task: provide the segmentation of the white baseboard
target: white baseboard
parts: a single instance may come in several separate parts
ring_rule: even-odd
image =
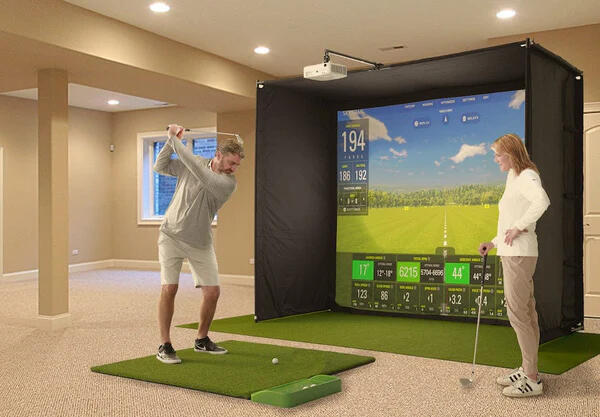
[[[69,265],[69,272],[83,272],[93,270],[105,269],[113,267],[114,261],[115,260],[110,259],[104,260]]]
[[[52,331],[66,328],[70,327],[71,323],[71,313],[64,313],[53,316],[38,315],[38,316],[34,323],[35,327],[47,331]]]
[[[36,269],[37,270],[20,271],[11,273],[3,274],[2,277],[4,281],[9,281],[13,282],[32,279],[37,279],[38,275],[38,270]]]
[[[146,270],[160,270],[160,263],[156,260],[143,260],[121,259],[108,259],[106,260],[96,261],[69,265],[69,272],[71,273],[112,268],[121,269]],[[219,274],[221,284],[225,284],[249,286],[254,287],[254,277],[247,275]],[[2,275],[3,282],[15,282],[29,280],[36,280],[38,277],[38,270],[21,271]],[[184,262],[182,266],[182,272],[187,273],[191,273],[188,262]]]
[[[112,259],[113,264],[111,268],[124,269],[128,269],[151,270],[160,270],[160,263],[156,260],[143,260],[121,259]],[[184,267],[188,264],[184,262]]]
[[[160,270],[160,265],[158,261],[142,260],[118,259],[113,259],[113,268],[130,269],[155,270]],[[254,286],[254,277],[246,275],[219,274],[219,277],[221,284],[227,284],[249,286]],[[190,267],[188,262],[184,261],[182,267],[182,272],[187,273],[191,273]]]
[[[114,260],[108,259],[110,260],[105,260],[82,263],[74,264],[69,264],[69,273],[78,272],[82,272],[86,271],[104,269],[113,267]],[[1,278],[12,281],[17,281],[33,279],[37,279],[39,271],[36,268],[35,270],[21,271],[11,273],[3,274]]]
[[[219,274],[220,284],[238,285],[254,287],[254,276],[242,275]]]
[[[584,113],[595,113],[600,112],[600,102],[587,102],[589,103],[584,103]]]

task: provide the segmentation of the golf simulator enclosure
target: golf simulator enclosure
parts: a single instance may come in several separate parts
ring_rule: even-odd
[[[487,323],[506,324],[501,263],[493,251],[488,258],[488,266],[484,272],[476,248],[496,235],[498,208],[506,176],[495,164],[490,146],[497,137],[514,132],[524,139],[532,160],[536,163],[551,204],[536,226],[540,253],[534,278],[536,300],[542,343],[571,332],[583,323],[582,259],[583,255],[582,191],[583,76],[580,71],[542,47],[528,40],[474,51],[349,73],[347,78],[325,82],[296,78],[257,83],[255,241],[255,321],[328,309],[376,314],[473,321],[481,302],[483,317]],[[484,296],[479,301],[479,286],[484,279]]]

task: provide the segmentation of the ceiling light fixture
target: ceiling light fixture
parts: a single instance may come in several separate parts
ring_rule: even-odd
[[[505,9],[500,11],[496,14],[497,18],[502,19],[508,19],[514,17],[516,14],[515,10],[511,9]]]
[[[156,13],[164,13],[169,11],[170,10],[170,6],[163,2],[155,2],[149,6],[152,11]]]
[[[271,50],[267,47],[263,46],[259,46],[255,48],[254,51],[257,54],[262,54],[260,55],[268,54],[270,51]]]
[[[110,105],[118,105],[120,102],[118,100],[112,99],[110,100],[109,100],[106,102]]]

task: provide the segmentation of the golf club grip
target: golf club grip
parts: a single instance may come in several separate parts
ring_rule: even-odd
[[[184,131],[188,132],[191,131],[189,128],[185,128]],[[166,128],[167,132],[169,130],[169,126],[167,126]]]
[[[486,253],[483,257],[483,265],[482,280],[482,284],[485,276],[486,267],[487,263],[487,258],[488,254]]]

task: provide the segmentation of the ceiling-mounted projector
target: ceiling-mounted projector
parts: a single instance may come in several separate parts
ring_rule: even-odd
[[[344,78],[347,76],[347,69],[345,65],[333,63],[330,60],[330,54],[337,55],[352,60],[372,65],[375,70],[383,69],[383,64],[369,61],[359,58],[337,52],[325,48],[323,63],[304,67],[304,78],[320,81],[326,81]]]
[[[304,78],[320,81],[326,81],[344,78],[347,76],[347,69],[345,65],[328,62],[323,63],[314,65],[306,66],[304,68]]]

